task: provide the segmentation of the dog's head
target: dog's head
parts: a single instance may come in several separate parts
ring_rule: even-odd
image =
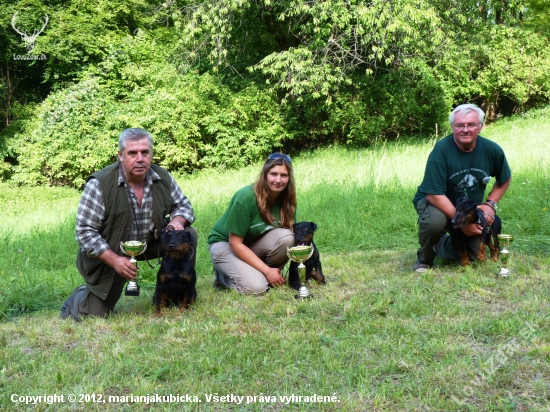
[[[161,250],[167,254],[183,255],[187,254],[190,248],[191,239],[191,235],[187,232],[183,230],[166,230],[162,232],[160,240],[160,246]]]
[[[466,224],[475,222],[479,220],[479,216],[478,212],[477,203],[474,201],[465,197],[461,197],[456,204],[456,211],[455,215],[451,221],[451,223],[455,229],[460,228],[466,225]]]
[[[313,222],[301,222],[293,224],[293,228],[295,240],[297,246],[308,246],[312,244],[314,231],[318,230],[317,229],[317,225]]]

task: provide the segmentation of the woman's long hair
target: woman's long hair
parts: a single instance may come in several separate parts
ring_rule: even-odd
[[[267,160],[264,165],[258,179],[254,185],[254,189],[257,200],[257,204],[264,222],[274,225],[274,217],[271,212],[272,206],[276,203],[281,203],[281,211],[280,222],[282,228],[291,229],[294,222],[294,216],[296,209],[296,191],[292,167],[291,163],[281,158],[277,158],[272,160]],[[289,174],[289,180],[287,186],[279,195],[275,202],[270,199],[267,182],[267,176],[272,167],[285,165]]]

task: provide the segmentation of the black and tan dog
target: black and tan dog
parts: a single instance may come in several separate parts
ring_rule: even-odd
[[[314,233],[317,229],[317,225],[313,222],[301,222],[293,224],[293,228],[295,240],[297,246],[306,246],[313,245],[313,254],[304,264],[306,267],[306,281],[312,279],[316,280],[319,285],[325,285],[326,283],[321,264],[318,250],[313,240]],[[294,289],[299,290],[301,285],[298,270],[299,263],[291,262],[289,269],[289,285]]]
[[[155,292],[153,298],[153,304],[155,307],[155,314],[160,317],[162,308],[165,308],[171,305],[179,306],[180,311],[187,309],[195,301],[197,294],[195,286],[196,284],[196,272],[192,262],[192,256],[194,252],[191,246],[191,235],[187,232],[183,230],[174,230],[166,229],[161,233],[160,244],[160,248],[163,255],[161,266],[157,275],[157,280]]]
[[[482,232],[480,245],[476,259],[482,262],[487,259],[487,255],[486,246],[489,246],[490,252],[491,260],[497,261],[499,256],[499,245],[498,236],[501,232],[502,225],[501,220],[496,214],[493,223],[489,226],[482,211],[478,208],[477,202],[462,196],[456,203],[456,211],[455,215],[451,221],[455,234],[459,241],[460,264],[465,267],[470,263],[466,249],[466,235],[459,229],[469,223],[476,223],[482,226]]]

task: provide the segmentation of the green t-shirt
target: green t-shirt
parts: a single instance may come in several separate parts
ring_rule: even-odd
[[[471,152],[464,152],[459,149],[454,140],[453,135],[449,135],[436,143],[428,159],[423,180],[413,200],[415,207],[420,199],[424,198],[427,194],[446,195],[454,205],[457,199],[464,195],[478,203],[483,203],[485,189],[488,183],[484,183],[488,177],[495,177],[497,183],[503,183],[511,177],[511,171],[502,148],[497,144],[478,135],[475,149]]]
[[[254,241],[257,237],[277,227],[280,227],[280,214],[281,208],[280,204],[276,204],[272,207],[271,211],[275,219],[275,227],[264,222],[257,205],[257,201],[253,186],[252,184],[237,191],[232,198],[226,211],[214,224],[208,238],[208,244],[212,244],[218,242],[229,242],[229,232],[244,238],[244,244],[248,245]]]

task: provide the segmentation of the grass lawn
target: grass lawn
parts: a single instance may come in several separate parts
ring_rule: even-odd
[[[330,148],[293,157],[299,200],[298,220],[315,221],[319,227],[316,237],[327,281],[327,287],[310,286],[314,299],[298,302],[289,288],[277,288],[258,298],[212,289],[213,278],[206,242],[212,223],[223,213],[233,192],[255,179],[259,165],[236,171],[207,171],[177,179],[195,207],[199,234],[197,301],[193,309],[181,314],[175,309],[156,319],[150,304],[157,270],[140,265],[141,297],[123,297],[110,319],[87,319],[81,323],[59,320],[59,307],[81,280],[75,268],[74,216],[80,192],[65,188],[15,188],[0,184],[0,326],[0,409],[12,411],[196,410],[403,411],[550,411],[550,319],[549,314],[550,248],[550,108],[488,126],[481,134],[503,146],[514,174],[512,186],[498,206],[504,232],[516,236],[511,249],[510,280],[497,279],[499,263],[489,262],[464,268],[443,262],[421,276],[411,270],[417,246],[415,213],[411,200],[421,179],[434,139],[399,141],[366,149]]]

